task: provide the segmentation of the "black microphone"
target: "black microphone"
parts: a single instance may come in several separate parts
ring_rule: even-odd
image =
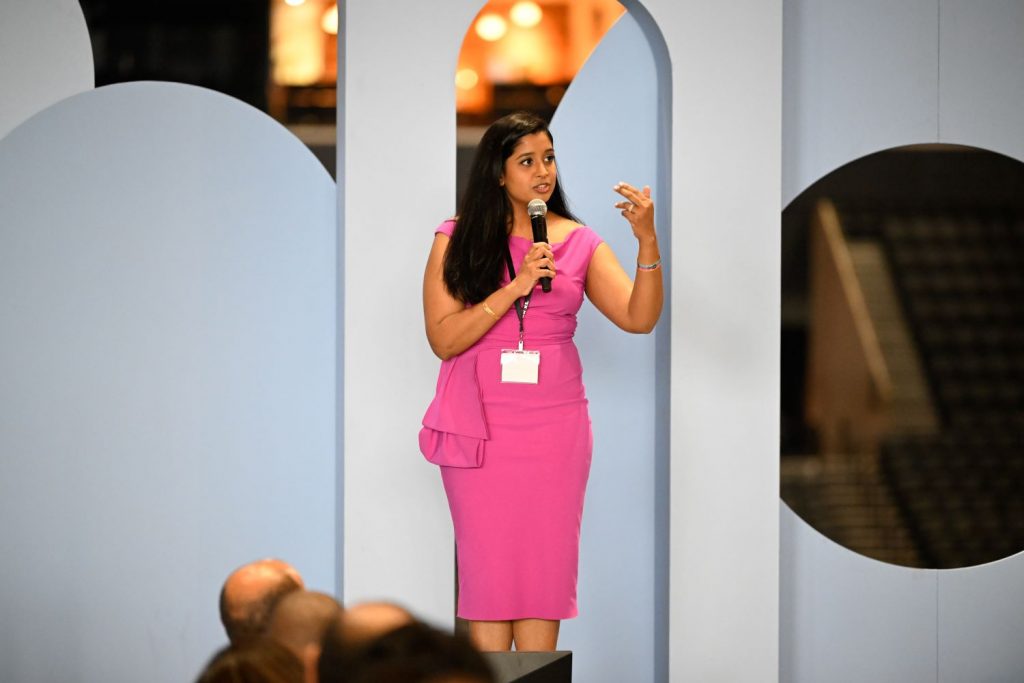
[[[534,242],[548,242],[547,234],[546,219],[547,207],[544,201],[540,199],[533,199],[528,203],[527,210],[530,217]],[[543,292],[547,293],[551,291],[551,277],[542,277],[540,280],[541,287]]]

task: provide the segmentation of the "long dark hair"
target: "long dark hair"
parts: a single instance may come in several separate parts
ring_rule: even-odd
[[[500,118],[487,129],[477,148],[467,186],[456,222],[456,226],[445,256],[443,276],[448,292],[463,302],[476,304],[498,289],[504,271],[509,227],[513,214],[512,206],[504,189],[500,184],[505,162],[511,155],[521,137],[543,131],[553,141],[547,122],[532,113],[516,112]],[[557,176],[553,192],[547,204],[550,212],[579,222],[569,209]]]

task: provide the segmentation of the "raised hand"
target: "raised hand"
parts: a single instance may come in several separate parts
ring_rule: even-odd
[[[654,217],[654,207],[649,186],[638,189],[625,182],[620,182],[614,186],[613,190],[623,196],[627,200],[615,203],[616,208],[620,209],[622,214],[630,224],[634,234],[639,239],[645,237],[651,237],[655,236]]]

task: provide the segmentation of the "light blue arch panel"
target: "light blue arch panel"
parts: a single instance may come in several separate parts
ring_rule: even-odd
[[[659,370],[667,376],[667,362],[660,368],[655,355],[655,337],[622,333],[589,304],[582,309],[576,340],[581,353],[594,433],[594,453],[583,518],[579,586],[579,618],[563,622],[560,646],[574,651],[574,675],[582,681],[655,680],[658,608],[656,597],[656,504],[668,505],[656,495],[657,458],[656,443],[656,377]],[[627,13],[612,27],[574,79],[556,113],[552,125],[560,178],[574,211],[606,241],[632,276],[638,246],[629,225],[613,204],[622,198],[611,190],[617,181],[652,185],[656,202],[668,202],[658,164],[658,75],[650,44],[633,16]]]
[[[234,566],[262,556],[276,555],[293,562],[313,587],[331,591],[335,584],[335,190],[328,173],[301,143],[269,117],[236,100],[192,86],[142,82],[96,89],[62,101],[25,122],[0,142],[0,517],[3,579],[0,583],[0,679],[13,681],[190,680],[225,638],[216,614],[220,582]]]
[[[93,88],[94,72],[91,41],[80,5],[74,0],[4,0],[0,5],[0,111],[0,138],[33,114],[63,98]]]

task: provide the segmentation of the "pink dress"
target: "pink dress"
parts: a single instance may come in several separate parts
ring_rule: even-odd
[[[518,345],[518,319],[513,306],[477,343],[456,357],[442,363],[436,396],[424,419],[419,443],[426,458],[440,465],[456,536],[459,587],[458,616],[469,620],[564,619],[577,616],[576,594],[580,524],[592,452],[592,435],[579,355],[573,339],[590,259],[601,240],[588,226],[572,230],[564,241],[552,245],[558,273],[548,294],[536,288],[525,318],[525,349],[540,351],[539,381],[537,385],[501,383],[500,352]],[[517,270],[532,241],[512,236],[508,241]],[[450,236],[456,224],[447,220],[436,231]]]

